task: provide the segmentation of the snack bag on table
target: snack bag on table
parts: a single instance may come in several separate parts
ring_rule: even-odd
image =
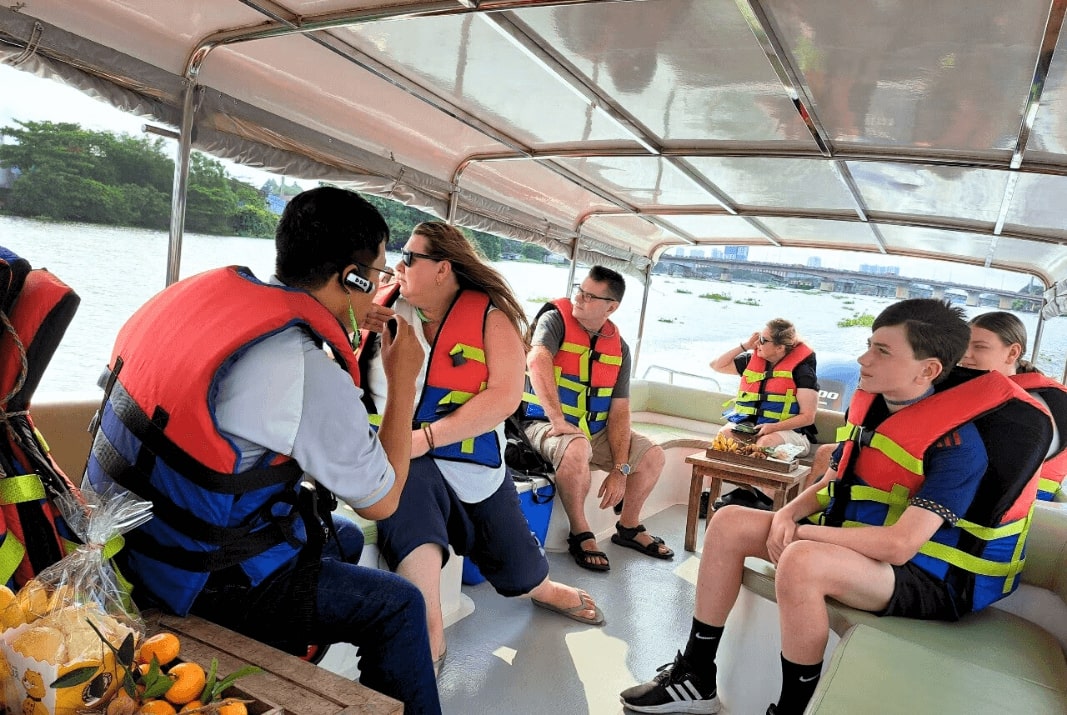
[[[69,715],[98,711],[117,693],[126,674],[120,663],[131,662],[135,646],[145,633],[144,623],[126,591],[121,588],[109,558],[121,541],[121,535],[151,519],[151,504],[126,492],[104,496],[82,489],[79,499],[72,495],[58,505],[70,526],[84,544],[42,571],[15,594],[0,586],[0,670],[7,712],[29,715]]]

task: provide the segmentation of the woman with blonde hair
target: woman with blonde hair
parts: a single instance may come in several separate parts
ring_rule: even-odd
[[[1060,435],[1067,427],[1067,388],[1062,384],[1044,375],[1031,363],[1023,357],[1027,348],[1027,335],[1025,326],[1018,317],[1008,312],[998,311],[978,315],[970,320],[971,336],[967,350],[960,362],[961,366],[974,369],[997,371],[1007,376],[1048,408],[1053,418],[1053,440],[1041,470],[1037,498],[1048,501],[1053,500],[1067,474],[1067,445],[1061,443]]]
[[[405,318],[413,325],[426,353],[425,365],[416,382],[414,394],[388,393],[385,369],[372,340],[361,355],[366,393],[372,412],[382,412],[388,399],[412,400],[416,404],[409,480],[394,516],[378,523],[379,547],[389,566],[418,586],[426,598],[431,647],[436,664],[444,658],[445,646],[440,599],[440,572],[448,556],[448,546],[470,559],[498,592],[505,596],[530,596],[534,604],[590,625],[603,624],[603,615],[588,593],[548,579],[548,563],[538,541],[530,532],[504,464],[504,421],[519,405],[524,385],[526,316],[504,278],[481,258],[461,231],[441,221],[417,224],[401,253],[396,282],[380,291],[375,300],[378,321],[387,310]]]

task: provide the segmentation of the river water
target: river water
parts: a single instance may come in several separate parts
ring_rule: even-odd
[[[654,276],[649,295],[644,337],[641,343],[636,374],[654,379],[666,379],[653,365],[718,380],[724,391],[733,391],[737,380],[713,374],[707,365],[713,358],[761,328],[770,318],[783,317],[793,321],[804,339],[817,351],[821,365],[832,357],[851,359],[863,352],[870,329],[861,327],[838,328],[837,322],[865,312],[876,314],[894,299],[805,291],[754,284]],[[32,267],[49,269],[81,295],[81,305],[38,388],[38,397],[63,393],[95,393],[97,378],[106,365],[115,336],[125,320],[166,282],[167,235],[161,232],[83,224],[54,223],[0,216],[0,243],[30,261]],[[274,246],[270,240],[186,234],[180,272],[183,277],[214,267],[233,264],[246,265],[264,281],[273,272]],[[531,317],[544,301],[567,293],[567,266],[503,261],[494,264],[508,279]],[[1037,365],[1047,374],[1061,378],[1067,346],[1067,319],[1047,321]],[[636,348],[642,286],[638,280],[627,277],[627,294],[615,317],[633,352]],[[1036,314],[1018,313],[1033,337],[1037,319]],[[678,383],[710,386],[707,380],[675,376]],[[994,308],[966,308],[968,317]],[[715,300],[702,295],[730,296],[725,300]],[[400,256],[390,255],[391,265]]]

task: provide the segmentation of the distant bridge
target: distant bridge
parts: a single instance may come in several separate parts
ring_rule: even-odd
[[[775,277],[780,281],[791,285],[808,284],[827,292],[852,293],[865,293],[903,299],[911,297],[927,297],[944,298],[946,290],[957,290],[966,293],[966,306],[979,306],[984,295],[993,298],[1001,310],[1016,309],[1036,313],[1041,307],[1042,297],[1022,292],[956,283],[926,278],[916,278],[892,274],[874,273],[791,264],[690,257],[667,256],[660,259],[653,273],[731,281],[734,273],[756,273]]]

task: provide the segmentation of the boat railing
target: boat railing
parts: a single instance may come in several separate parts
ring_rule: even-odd
[[[650,379],[650,373],[666,373],[666,380],[667,384],[675,384],[675,378],[679,376],[697,381],[702,386],[706,386],[702,383],[712,386],[715,392],[722,392],[720,383],[713,377],[683,371],[659,365],[650,365],[645,370],[641,378],[645,380]]]

